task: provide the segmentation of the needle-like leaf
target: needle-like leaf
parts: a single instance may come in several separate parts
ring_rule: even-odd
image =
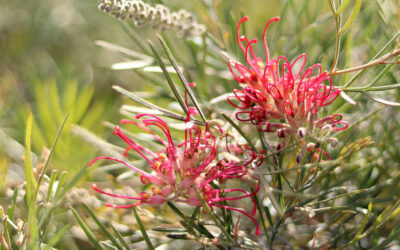
[[[175,83],[173,81],[166,68],[166,66],[162,60],[160,56],[155,48],[153,43],[149,40],[148,41],[149,45],[156,59],[158,64],[159,64],[170,87],[173,93],[184,112],[187,113],[188,111],[183,99],[179,93]]]
[[[165,42],[159,34],[158,38],[168,57],[168,58],[175,69],[182,83],[190,97],[193,103],[199,112],[204,122],[206,122],[207,121],[203,112],[188,82],[178,66],[176,61],[172,55],[171,52]]]
[[[138,214],[135,206],[131,207],[133,208],[134,215],[139,226],[139,228],[147,245],[148,249],[154,249],[154,248],[150,240],[148,235],[147,234],[142,222]]]

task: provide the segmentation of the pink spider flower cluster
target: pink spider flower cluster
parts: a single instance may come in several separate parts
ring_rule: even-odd
[[[141,175],[140,179],[143,184],[152,186],[151,192],[143,192],[137,197],[117,195],[103,191],[93,184],[92,188],[98,192],[114,197],[122,198],[137,201],[136,203],[127,205],[120,205],[106,204],[106,206],[117,208],[126,208],[146,204],[158,206],[168,202],[180,202],[195,206],[203,206],[196,192],[196,188],[211,209],[218,207],[235,211],[243,214],[252,220],[256,226],[256,236],[260,233],[259,227],[254,217],[256,213],[255,201],[253,197],[259,190],[259,186],[254,178],[248,174],[248,167],[255,158],[253,153],[251,159],[245,163],[233,162],[218,158],[217,138],[211,133],[208,127],[204,130],[199,126],[190,121],[190,116],[198,114],[195,108],[189,108],[186,125],[184,142],[175,145],[170,131],[165,121],[152,114],[138,114],[135,119],[142,119],[142,123],[130,120],[121,120],[121,124],[131,124],[139,127],[154,137],[165,149],[157,153],[140,145],[123,133],[119,127],[115,127],[114,134],[118,136],[128,145],[124,154],[126,157],[128,151],[133,150],[143,158],[148,164],[150,171],[148,172],[131,165],[127,161],[109,157],[99,157],[93,160],[90,165],[99,160],[104,159],[112,160],[121,163]],[[255,191],[249,192],[240,188],[229,188],[221,189],[213,188],[211,182],[223,184],[230,179],[248,180],[248,178],[252,178]],[[252,199],[253,209],[250,214],[241,209],[220,204],[220,202],[240,200],[247,198]],[[157,135],[149,126],[154,126],[161,130],[165,136],[166,140]],[[230,193],[241,193],[237,196],[228,197]]]
[[[270,59],[266,38],[268,26],[273,22],[279,22],[279,16],[268,21],[264,29],[263,38],[265,53],[265,61],[255,55],[253,45],[258,41],[255,39],[250,41],[244,36],[240,36],[240,25],[249,18],[243,17],[237,27],[237,40],[241,49],[245,55],[246,61],[249,67],[233,61],[228,62],[229,68],[236,81],[244,85],[243,89],[235,89],[233,95],[228,98],[229,103],[241,110],[236,113],[236,118],[240,121],[250,122],[258,127],[258,131],[276,133],[282,141],[283,146],[291,136],[297,134],[299,138],[304,138],[307,133],[313,133],[314,128],[322,128],[327,125],[335,131],[342,130],[348,127],[347,123],[342,120],[342,116],[338,114],[322,118],[318,118],[318,112],[325,106],[333,102],[340,95],[340,90],[332,86],[332,81],[327,72],[323,72],[319,63],[305,69],[306,59],[306,54],[299,55],[291,64],[285,56],[280,56],[275,59]]]

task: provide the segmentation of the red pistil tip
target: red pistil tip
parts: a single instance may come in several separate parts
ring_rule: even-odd
[[[105,159],[105,157],[98,157],[94,159],[89,162],[88,166],[90,167],[96,162],[99,160]]]
[[[248,19],[248,16],[243,17],[239,22],[239,25],[245,21],[249,20]]]
[[[120,127],[119,126],[115,126],[113,133],[114,135],[118,135],[120,132]]]
[[[94,163],[95,161],[96,163],[97,159],[92,159],[94,160],[90,161],[88,165],[89,165],[90,168]]]

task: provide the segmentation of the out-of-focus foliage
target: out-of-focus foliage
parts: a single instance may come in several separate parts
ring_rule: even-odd
[[[17,0],[2,2],[0,9],[0,49],[3,53],[0,59],[0,88],[2,108],[0,118],[2,129],[10,136],[21,143],[23,138],[23,130],[29,113],[33,111],[34,117],[33,150],[39,154],[43,147],[50,148],[58,127],[66,114],[70,112],[70,117],[53,160],[60,169],[75,171],[83,167],[90,157],[92,151],[90,147],[85,145],[78,146],[82,140],[70,134],[70,124],[77,123],[97,133],[104,131],[104,127],[99,123],[106,117],[112,117],[109,111],[116,102],[115,97],[110,91],[102,91],[108,88],[111,81],[109,71],[105,69],[101,62],[101,51],[95,47],[94,40],[101,38],[112,38],[112,32],[107,32],[100,27],[105,24],[107,20],[102,19],[95,7],[96,1],[47,1],[31,2]]]

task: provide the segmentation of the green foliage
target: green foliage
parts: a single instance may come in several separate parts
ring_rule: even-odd
[[[34,90],[33,102],[32,106],[20,111],[22,117],[25,117],[26,111],[32,110],[34,114],[32,145],[34,150],[39,152],[43,146],[50,147],[52,142],[57,134],[57,126],[62,123],[64,116],[68,113],[70,117],[67,121],[64,129],[59,139],[59,145],[54,153],[53,162],[59,169],[76,172],[85,163],[83,162],[90,160],[91,147],[84,145],[77,147],[76,145],[82,144],[81,139],[71,134],[71,128],[72,124],[78,124],[82,126],[98,133],[104,130],[104,126],[98,126],[103,116],[106,103],[102,102],[93,103],[94,86],[90,84],[82,85],[75,81],[68,81],[63,89],[59,91],[56,81],[49,81],[47,82],[38,82],[33,86]]]
[[[32,115],[30,115],[28,119],[26,132],[25,149],[25,167],[26,189],[26,201],[28,208],[28,215],[29,213],[28,222],[28,229],[27,238],[29,239],[27,244],[28,248],[37,249],[36,241],[38,241],[38,228],[36,220],[35,207],[35,193],[38,187],[33,172],[33,167],[31,157],[31,142],[32,120]]]
[[[67,209],[63,208],[65,195],[75,186],[77,181],[87,174],[87,169],[83,169],[70,181],[66,182],[66,173],[54,170],[49,178],[46,174],[46,168],[57,142],[68,116],[67,116],[58,132],[51,150],[45,159],[34,166],[32,163],[31,140],[32,132],[32,115],[30,115],[26,127],[25,152],[25,185],[20,189],[15,187],[11,202],[8,207],[5,214],[1,215],[2,227],[1,237],[3,237],[2,246],[8,249],[14,249],[19,247],[33,249],[51,248],[63,240],[64,234],[71,228],[71,224],[53,220],[60,213],[65,215]],[[46,194],[42,193],[39,196],[39,191],[42,187],[46,188]],[[22,201],[18,201],[17,197],[22,198]],[[20,202],[24,204],[20,207]],[[22,195],[18,194],[22,191]]]
[[[180,38],[173,32],[153,29],[150,25],[140,29],[126,21],[114,20],[95,10],[96,1],[45,1],[39,3],[6,2],[0,10],[0,47],[4,55],[0,59],[0,190],[2,195],[0,212],[1,218],[0,249],[28,248],[32,249],[65,248],[78,249],[93,246],[97,249],[115,249],[155,248],[165,243],[176,248],[197,247],[227,249],[234,247],[248,248],[377,249],[399,246],[400,178],[400,118],[398,113],[400,88],[399,61],[399,4],[396,0],[258,1],[221,0],[215,1],[144,1],[149,4],[166,4],[174,11],[182,7],[197,14],[198,22],[206,25],[208,30],[203,36],[189,39]],[[265,164],[251,174],[257,175],[262,188],[255,198],[258,219],[263,233],[259,238],[250,233],[252,227],[245,218],[225,209],[211,209],[198,192],[204,207],[190,208],[169,203],[167,208],[139,207],[129,212],[94,206],[86,201],[79,205],[69,205],[66,198],[83,183],[85,191],[92,180],[103,182],[103,186],[130,187],[138,194],[146,188],[128,178],[135,174],[116,164],[95,169],[94,179],[86,165],[95,155],[95,148],[109,155],[118,155],[125,149],[100,139],[106,127],[114,127],[110,122],[103,126],[101,121],[116,120],[118,102],[124,102],[119,112],[130,119],[138,112],[163,116],[171,126],[186,121],[186,100],[201,114],[191,118],[196,125],[222,129],[224,133],[218,140],[234,138],[254,149],[265,149]],[[267,36],[271,57],[286,55],[290,60],[302,53],[307,53],[307,66],[319,62],[332,78],[334,86],[343,90],[342,95],[320,114],[341,113],[350,124],[350,128],[335,135],[340,143],[334,148],[321,141],[319,152],[311,150],[302,161],[296,163],[296,155],[301,149],[300,141],[293,140],[283,150],[275,150],[277,142],[273,137],[259,132],[235,119],[235,111],[225,100],[234,89],[241,88],[231,77],[227,66],[228,60],[246,62],[236,40],[236,24],[246,14],[250,20],[240,29],[248,38],[257,37],[260,41],[254,46],[256,55],[264,55],[261,35],[266,21],[273,16],[281,16],[280,23],[269,28]],[[137,129],[124,131],[157,153],[161,146],[145,136]],[[128,156],[136,167],[146,167],[146,162],[130,152]],[[184,134],[177,125],[172,129],[174,139],[182,139]],[[323,149],[330,153],[332,160],[323,158]],[[98,194],[101,205],[107,199]],[[39,190],[45,184],[44,196]],[[96,145],[87,145],[82,139]],[[44,152],[41,157],[33,153]],[[212,183],[222,189],[224,185]],[[99,39],[113,42],[95,41]]]

